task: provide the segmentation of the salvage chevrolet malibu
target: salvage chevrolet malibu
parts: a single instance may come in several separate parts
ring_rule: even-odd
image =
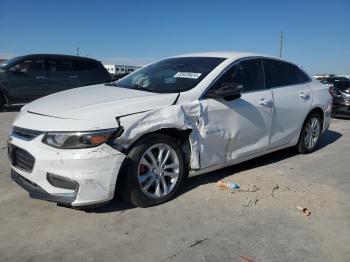
[[[161,60],[145,67],[116,82],[108,84],[84,87],[47,96],[24,106],[16,118],[8,142],[8,149],[11,162],[11,177],[34,198],[43,199],[74,207],[95,205],[111,201],[116,194],[135,206],[145,207],[163,203],[174,197],[179,191],[187,175],[212,171],[281,149],[294,146],[301,153],[314,152],[321,134],[329,127],[332,104],[332,98],[327,87],[312,78],[296,65],[280,59],[256,54],[228,52],[214,52],[183,55]]]

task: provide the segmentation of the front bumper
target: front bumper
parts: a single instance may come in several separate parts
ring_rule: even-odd
[[[75,192],[75,194],[71,196],[67,196],[50,194],[39,186],[23,177],[16,172],[15,170],[11,169],[11,177],[16,183],[29,192],[30,197],[37,199],[45,200],[64,204],[68,204],[71,205],[72,203],[76,198],[76,193],[78,192]]]
[[[10,143],[16,147],[25,150],[35,158],[35,162],[31,171],[25,170],[13,164],[11,166],[11,176],[14,181],[28,191],[31,197],[55,202],[68,204],[72,206],[84,206],[107,202],[114,198],[115,189],[118,173],[125,156],[124,154],[106,144],[93,148],[70,150],[72,149],[57,149],[46,145],[41,142],[43,135],[39,135],[34,140],[28,141],[15,137],[10,137]],[[59,182],[55,184],[48,180],[48,173],[77,184],[76,188],[69,189],[64,186],[59,186]]]

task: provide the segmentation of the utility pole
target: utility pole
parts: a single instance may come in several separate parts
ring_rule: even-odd
[[[281,31],[280,40],[280,44],[279,57],[281,58],[282,57],[283,43],[283,30]]]
[[[76,47],[76,52],[77,54],[75,55],[79,56],[79,47]]]

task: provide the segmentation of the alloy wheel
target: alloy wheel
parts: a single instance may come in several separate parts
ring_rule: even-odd
[[[304,136],[304,144],[307,149],[311,150],[316,144],[319,138],[320,134],[320,123],[319,118],[315,117],[311,117],[307,123]]]
[[[138,169],[138,176],[137,176],[140,187],[143,193],[147,196],[153,198],[161,198],[169,194],[174,188],[178,180],[180,172],[179,167],[179,158],[176,152],[172,147],[167,144],[163,143],[159,143],[151,146],[145,152],[142,156],[139,162]]]

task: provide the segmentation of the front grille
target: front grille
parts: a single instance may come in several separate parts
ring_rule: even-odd
[[[35,163],[35,159],[31,154],[24,150],[11,144],[9,144],[9,156],[11,160],[12,165],[27,172],[31,172],[33,168]]]
[[[11,136],[12,136],[25,140],[29,141],[32,140],[44,132],[38,131],[27,129],[22,128],[18,127],[13,127],[12,131],[11,132]]]

